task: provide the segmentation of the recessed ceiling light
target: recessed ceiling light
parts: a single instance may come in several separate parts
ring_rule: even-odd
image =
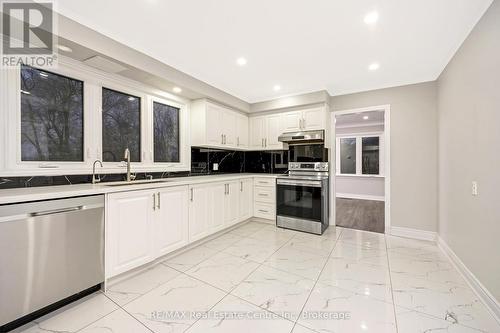
[[[372,11],[365,15],[364,22],[367,24],[374,24],[378,21],[379,17],[379,15],[377,11]]]
[[[273,88],[274,91],[278,91],[281,90],[281,86],[279,85],[275,85]]]
[[[175,87],[172,89],[174,93],[181,93],[182,91],[183,90],[179,87]]]
[[[247,63],[247,59],[243,57],[241,57],[236,60],[237,65],[241,66],[245,66]]]
[[[368,68],[369,70],[374,71],[378,69],[379,69],[380,65],[377,63],[373,63],[371,64],[370,64]]]
[[[364,121],[365,120],[368,120],[369,118],[369,116],[363,116]]]
[[[57,46],[59,50],[66,52],[70,52],[74,51],[69,47],[64,45],[59,45]]]

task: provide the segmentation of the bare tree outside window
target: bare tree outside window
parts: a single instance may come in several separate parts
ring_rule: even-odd
[[[179,141],[179,108],[156,102],[153,103],[154,125],[154,162],[180,162],[179,149],[180,142]]]
[[[107,162],[118,162],[123,160],[124,153],[125,149],[129,149],[131,154],[129,159],[133,162],[140,162],[140,157],[141,143],[140,136],[141,132],[140,113],[141,98],[109,89],[103,87],[102,92],[102,133],[103,155],[103,160]]]
[[[21,161],[59,161],[64,162],[83,161],[83,82],[60,75],[27,66],[21,66]]]

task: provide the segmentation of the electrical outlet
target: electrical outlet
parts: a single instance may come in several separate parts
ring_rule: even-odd
[[[477,181],[472,181],[472,194],[473,196],[477,196],[478,194],[478,185]]]
[[[213,171],[218,171],[219,167],[219,164],[217,163],[213,163]]]

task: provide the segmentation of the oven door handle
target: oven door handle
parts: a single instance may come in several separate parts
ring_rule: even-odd
[[[280,185],[284,185],[301,186],[318,187],[322,187],[322,185],[321,181],[305,180],[293,180],[277,179],[277,184]]]

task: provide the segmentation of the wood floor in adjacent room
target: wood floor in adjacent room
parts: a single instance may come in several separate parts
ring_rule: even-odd
[[[384,211],[384,207],[385,203],[382,201],[377,201],[353,199],[341,198],[336,198],[336,225],[347,228],[383,233],[385,228],[384,223],[385,216]]]

